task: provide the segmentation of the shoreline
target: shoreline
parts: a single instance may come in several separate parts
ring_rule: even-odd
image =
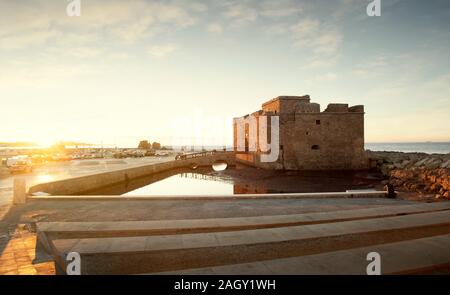
[[[384,151],[366,151],[371,164],[369,171],[346,171],[347,176],[355,178],[362,184],[362,188],[368,184],[373,188],[382,189],[385,184],[389,183],[393,185],[396,190],[424,195],[431,194],[435,199],[443,198],[450,199],[450,154],[430,154],[418,152],[411,153]],[[333,171],[275,171],[243,168],[235,171],[226,170],[221,177],[226,181],[227,176],[234,184],[241,185],[242,193],[318,192],[329,191],[342,191],[342,188],[337,188],[334,182]],[[72,161],[63,163],[51,162],[39,165],[38,173],[33,172],[36,176],[51,167],[58,167],[59,173],[63,172],[73,165]],[[303,177],[314,182],[314,178],[324,178],[324,188],[318,188],[304,180],[300,191],[295,191],[298,186],[295,182]],[[107,168],[103,167],[102,172],[120,168],[128,165],[113,165]],[[103,166],[102,162],[109,160],[96,161],[98,165],[88,166],[95,175],[95,166]],[[14,178],[8,173],[0,176],[0,181],[7,177]],[[8,188],[13,184],[3,182],[2,189]],[[370,181],[371,174],[378,173],[375,178]],[[19,177],[23,175],[29,178],[29,174],[15,174]],[[71,178],[68,174],[66,178]],[[43,179],[42,183],[47,182]]]
[[[437,199],[443,198],[450,199],[450,154],[405,153],[401,152],[369,152],[368,155],[371,160],[371,168],[380,171],[395,188],[401,190],[408,192],[414,192],[420,194],[432,194]]]

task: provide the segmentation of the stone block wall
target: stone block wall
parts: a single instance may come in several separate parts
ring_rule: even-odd
[[[297,113],[294,120],[282,121],[280,128],[280,143],[282,147],[280,150],[280,160],[284,169],[303,170],[354,169],[363,169],[367,168],[368,162],[365,156],[364,145],[364,113],[344,113],[340,114],[326,113],[321,113],[301,114]]]
[[[259,167],[269,169],[302,170],[344,170],[349,169],[356,170],[369,168],[369,162],[364,149],[364,107],[360,105],[351,107],[346,104],[333,103],[328,105],[324,112],[320,112],[320,105],[316,103],[311,103],[309,96],[281,96],[264,103],[261,111],[252,114],[258,116],[279,116],[280,126],[280,153],[277,162],[265,163],[260,162],[261,151],[251,152],[246,148],[247,154],[253,154],[249,157],[240,156],[239,161]],[[235,149],[238,135],[236,125],[234,131]]]

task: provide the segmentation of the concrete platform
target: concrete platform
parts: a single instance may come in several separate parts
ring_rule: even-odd
[[[445,211],[375,219],[349,221],[320,224],[225,232],[172,235],[111,238],[71,239],[54,240],[53,247],[55,260],[60,269],[65,269],[65,255],[70,252],[79,252],[82,258],[82,273],[87,274],[109,274],[159,272],[181,269],[242,263],[293,256],[297,256],[336,250],[336,247],[346,247],[351,248],[360,244],[374,245],[384,243],[391,240],[402,240],[421,238],[425,236],[450,233],[450,213]]]
[[[179,270],[180,271],[158,273],[164,275],[274,275],[363,275],[367,274],[366,269],[369,262],[366,258],[368,253],[373,252],[379,253],[381,257],[381,274],[415,274],[450,266],[450,235],[442,235],[433,237],[366,247],[347,250],[337,251],[314,255],[262,261],[251,263],[238,264],[195,269]]]
[[[235,158],[233,152],[218,152],[208,156],[182,160],[162,161],[157,163],[145,164],[138,166],[128,167],[124,169],[118,169],[82,176],[37,184],[29,188],[29,194],[40,192],[45,192],[54,195],[83,195],[89,192],[105,187],[146,176],[148,176],[163,172],[170,171],[178,168],[189,167],[193,165],[202,166],[210,166],[215,162],[219,160],[224,161],[230,165],[235,165]]]
[[[277,227],[324,223],[331,222],[386,217],[398,215],[416,214],[420,213],[445,210],[450,210],[450,202],[446,203],[433,203],[427,204],[421,203],[413,205],[393,206],[352,210],[343,210],[328,212],[320,212],[305,214],[300,214],[227,218],[196,219],[178,220],[102,222],[41,222],[37,224],[37,233],[39,241],[49,253],[51,250],[50,242],[56,239],[79,238],[110,237],[144,236],[157,235],[167,235],[189,233],[214,232]]]
[[[321,199],[344,198],[386,198],[387,192],[383,191],[364,191],[362,192],[332,192],[310,193],[297,193],[263,194],[257,194],[213,195],[196,196],[188,195],[166,196],[164,195],[160,196],[156,195],[152,196],[136,196],[108,195],[94,196],[96,195],[64,196],[55,195],[49,196],[30,196],[29,199],[34,200],[71,201],[75,200],[92,201],[118,201],[141,200],[205,200],[251,200],[258,199],[262,200],[267,199]]]

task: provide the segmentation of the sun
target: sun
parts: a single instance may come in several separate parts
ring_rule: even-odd
[[[38,138],[40,139],[33,141],[40,147],[47,148],[52,146],[58,141],[52,138]]]

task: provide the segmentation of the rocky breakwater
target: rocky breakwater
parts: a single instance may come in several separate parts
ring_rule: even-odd
[[[414,153],[390,152],[376,152],[368,151],[368,155],[371,160],[371,167],[380,171],[388,180],[386,181],[393,185],[396,190],[400,190],[416,192],[424,194],[434,194],[439,197],[450,199],[450,154],[436,154]]]

